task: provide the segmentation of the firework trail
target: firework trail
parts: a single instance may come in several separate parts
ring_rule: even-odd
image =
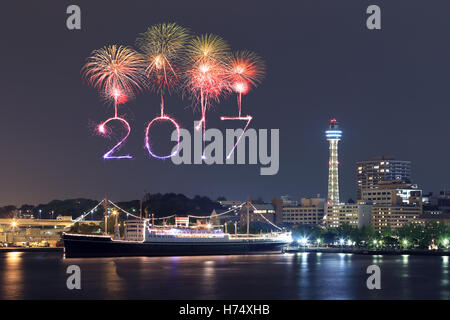
[[[226,42],[221,38],[215,35],[209,34],[205,34],[194,38],[188,45],[186,49],[186,81],[185,88],[196,102],[200,104],[202,115],[201,119],[196,128],[198,131],[202,126],[203,130],[203,153],[202,158],[204,158],[206,122],[206,111],[211,105],[212,101],[219,101],[220,96],[224,93],[230,91],[229,83],[226,78],[226,60],[229,54],[229,48]]]
[[[241,116],[242,102],[242,95],[247,94],[252,87],[256,87],[258,83],[260,83],[265,73],[265,65],[261,58],[252,52],[248,51],[238,51],[229,56],[226,62],[226,78],[230,86],[232,91],[236,92],[237,96],[238,110],[238,117],[221,117],[221,120],[240,120],[247,121],[242,133],[237,140],[233,147],[227,155],[227,159],[229,159],[242,138],[252,119],[252,115]]]
[[[241,115],[242,95],[247,94],[252,87],[256,87],[263,79],[265,72],[265,65],[261,58],[252,52],[248,51],[234,52],[229,58],[226,65],[227,79],[230,82],[232,90],[237,93],[238,109],[239,118]]]
[[[143,53],[146,67],[145,74],[150,84],[150,88],[155,91],[160,93],[161,100],[160,105],[161,112],[160,116],[148,123],[146,130],[146,147],[151,156],[160,159],[165,159],[175,155],[178,151],[180,139],[179,125],[175,120],[164,113],[164,93],[167,89],[168,93],[179,83],[182,74],[181,69],[181,58],[186,44],[190,38],[190,33],[187,29],[172,23],[163,23],[149,27],[146,32],[140,34],[136,42],[137,45]],[[159,156],[153,153],[151,149],[148,136],[150,127],[155,123],[161,121],[168,121],[174,125],[178,134],[177,147],[169,156]]]
[[[127,102],[130,98],[134,98],[135,94],[142,89],[142,73],[143,63],[142,56],[132,49],[128,47],[115,45],[110,45],[93,51],[91,56],[87,59],[87,63],[83,66],[82,71],[84,78],[106,98],[114,101],[114,117],[109,118],[98,126],[97,129],[100,134],[106,134],[105,124],[113,120],[118,120],[127,128],[128,132],[126,136],[115,146],[102,157],[105,159],[112,159],[131,158],[131,156],[113,156],[112,153],[119,148],[129,135],[131,129],[129,123],[124,119],[118,116],[118,105]]]
[[[182,74],[181,69],[181,58],[186,44],[190,38],[190,33],[187,29],[172,23],[163,23],[152,26],[145,32],[139,35],[136,44],[143,53],[146,66],[145,73],[150,83],[152,89],[159,92],[161,96],[161,116],[164,116],[164,104],[163,95],[166,89],[170,92],[179,82]]]

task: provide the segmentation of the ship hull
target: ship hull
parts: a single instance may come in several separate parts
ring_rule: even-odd
[[[65,258],[93,257],[116,257],[139,256],[178,256],[201,255],[216,255],[239,254],[245,254],[265,252],[281,252],[288,242],[269,240],[265,241],[261,240],[256,241],[252,240],[247,240],[216,242],[141,242],[115,241],[108,237],[82,236],[69,235],[63,234]]]

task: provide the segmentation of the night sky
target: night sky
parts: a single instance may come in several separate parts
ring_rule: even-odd
[[[302,196],[326,195],[327,181],[328,145],[323,134],[331,117],[337,118],[344,133],[340,146],[340,177],[341,199],[356,198],[355,163],[379,155],[391,156],[401,160],[412,160],[412,179],[425,191],[438,191],[449,186],[448,167],[450,156],[448,145],[450,54],[450,3],[446,1],[362,1],[358,0],[282,1],[184,1],[105,1],[7,1],[3,1],[0,16],[1,43],[0,62],[1,113],[0,120],[0,204],[44,203],[54,199],[85,197],[98,199],[107,194],[114,202],[140,198],[145,190],[151,193],[170,192],[216,197],[223,195],[229,199],[262,198],[266,200],[285,194],[298,198]],[[107,44],[133,45],[137,35],[154,23],[175,21],[198,34],[213,33],[225,38],[233,49],[247,49],[257,52],[267,63],[267,75],[261,85],[243,98],[243,110],[254,117],[251,128],[280,128],[280,170],[276,176],[259,176],[260,165],[175,165],[170,161],[160,161],[149,157],[144,147],[144,125],[159,113],[159,96],[153,93],[144,93],[120,109],[131,123],[132,132],[122,152],[134,154],[135,160],[103,160],[101,156],[112,142],[93,134],[93,123],[99,123],[112,115],[113,109],[99,98],[96,90],[83,83],[80,70],[90,52]],[[199,112],[193,113],[188,99],[173,95],[166,99],[166,110],[192,133],[193,121],[200,118]],[[236,100],[232,95],[207,113],[208,126],[222,129],[234,127],[220,122],[219,116],[236,114]],[[66,27],[66,7],[70,4],[80,5],[82,13],[82,31],[69,31]],[[382,13],[382,31],[371,31],[366,28],[366,7],[371,4],[380,5]],[[168,145],[168,138],[162,136],[157,142]]]

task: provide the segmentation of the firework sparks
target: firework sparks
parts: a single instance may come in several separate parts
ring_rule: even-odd
[[[99,90],[103,95],[109,99],[113,99],[115,106],[115,115],[117,118],[117,105],[125,102],[129,99],[134,97],[137,91],[140,91],[142,87],[142,57],[137,52],[130,48],[122,46],[112,45],[93,51],[87,62],[84,66],[82,70],[84,76],[92,86]]]
[[[186,44],[190,38],[190,33],[187,29],[172,23],[163,23],[152,26],[145,32],[140,34],[136,42],[137,45],[143,53],[146,66],[145,73],[150,83],[153,90],[160,92],[161,98],[161,116],[164,116],[164,104],[163,95],[165,90],[169,91],[177,85],[181,77],[181,69],[180,64],[182,55]]]
[[[190,38],[190,34],[188,30],[173,23],[161,23],[148,28],[146,32],[140,34],[136,42],[137,45],[143,53],[144,58],[146,65],[145,73],[152,83],[154,89],[158,91],[172,88],[178,81],[181,75],[180,61],[186,44]]]
[[[211,34],[206,34],[199,36],[195,37],[187,46],[187,59],[191,61],[191,63],[196,63],[214,60],[217,61],[224,61],[225,58],[229,56],[229,47],[227,43],[221,38],[215,35]]]
[[[141,90],[142,70],[142,57],[135,51],[130,48],[122,46],[112,45],[93,51],[87,62],[82,69],[83,74],[90,84],[102,93],[106,98],[114,100],[114,117],[109,118],[100,124],[97,128],[98,133],[104,136],[110,134],[110,130],[105,126],[110,122],[116,120],[122,123],[127,130],[127,134],[111,149],[103,155],[103,159],[131,159],[132,155],[117,156],[112,154],[120,149],[124,142],[130,134],[131,128],[128,122],[124,119],[118,116],[118,105],[125,103],[136,94],[136,92]]]
[[[249,125],[252,119],[252,116],[248,115],[244,117],[238,116],[240,117],[222,117],[219,119],[224,120],[236,120],[247,121],[247,122],[241,134],[238,138],[232,149],[230,151],[227,156],[227,159],[229,159],[237,146]]]
[[[148,151],[150,155],[157,159],[164,160],[173,156],[177,154],[179,150],[180,142],[180,127],[178,123],[172,118],[166,115],[165,115],[153,119],[151,122],[149,122],[146,128],[145,135],[145,144]],[[175,128],[177,132],[177,142],[176,147],[171,154],[163,156],[158,155],[154,153],[151,147],[149,136],[149,131],[151,127],[154,123],[160,122],[162,121],[166,121],[171,123]]]
[[[243,51],[239,52],[236,52],[231,55],[227,61],[227,78],[230,83],[232,90],[237,94],[239,118],[241,115],[241,109],[242,95],[247,94],[250,89],[257,86],[263,79],[265,72],[265,65],[261,58],[249,51]]]
[[[212,101],[218,101],[222,94],[230,90],[229,83],[226,78],[226,69],[225,62],[229,52],[227,43],[221,38],[214,35],[209,34],[195,37],[187,47],[186,64],[187,62],[186,75],[187,81],[185,86],[188,91],[195,101],[199,102],[201,108],[202,116],[196,128],[198,130],[203,127],[203,151],[205,148],[206,114],[206,110],[210,107]]]
[[[227,60],[226,64],[227,80],[229,81],[231,89],[237,94],[238,112],[238,117],[221,117],[221,120],[240,120],[247,121],[242,133],[237,140],[232,149],[227,156],[227,159],[229,159],[242,138],[252,119],[252,115],[241,116],[242,102],[242,95],[247,94],[252,87],[256,87],[258,83],[260,83],[265,73],[265,66],[263,61],[255,54],[249,51],[234,52]]]
[[[143,53],[146,65],[145,73],[153,90],[159,91],[161,100],[160,105],[160,116],[153,119],[147,126],[145,134],[146,147],[150,155],[158,159],[165,159],[174,156],[179,149],[180,135],[179,125],[175,120],[164,113],[164,94],[165,90],[170,91],[178,84],[182,74],[180,64],[185,45],[190,38],[190,34],[187,29],[172,23],[163,23],[152,26],[139,36],[136,43]],[[178,134],[178,141],[176,151],[166,156],[160,156],[155,154],[150,147],[149,136],[149,130],[152,125],[164,121],[169,122],[175,126]]]
[[[131,131],[131,128],[128,122],[124,119],[116,116],[114,117],[109,118],[97,126],[97,130],[100,135],[106,136],[110,134],[110,131],[107,125],[109,122],[117,120],[123,124],[127,131],[126,135],[111,149],[103,155],[103,159],[130,159],[134,158],[132,156],[128,154],[128,155],[119,156],[113,155],[114,152],[120,149],[123,145],[123,144],[128,137]]]

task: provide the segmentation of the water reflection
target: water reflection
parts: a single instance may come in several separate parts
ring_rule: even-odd
[[[402,262],[403,266],[407,266],[409,262],[409,255],[402,255]]]
[[[1,295],[3,299],[23,299],[24,281],[24,265],[22,260],[23,252],[8,252],[1,255],[4,255],[0,259],[2,262],[1,275],[2,279],[1,288]]]
[[[379,264],[383,262],[383,255],[373,255],[372,258],[372,263],[375,264]]]
[[[216,277],[215,278],[216,269],[215,262],[212,260],[208,260],[203,262],[203,266],[201,283],[200,286],[204,299],[216,299],[215,291],[216,285],[215,281]]]
[[[442,291],[441,298],[446,300],[450,300],[450,291],[449,270],[449,256],[442,256],[441,267],[441,285]]]
[[[450,256],[444,256],[440,257],[442,258],[442,266],[446,274],[447,273],[448,273],[449,257]]]
[[[8,253],[0,254],[0,298],[7,299],[68,298],[101,299],[109,298],[114,299],[446,299],[450,299],[449,266],[449,257],[397,256],[378,256],[337,253],[305,253],[294,254],[210,256],[188,257],[151,257],[129,258],[73,259],[63,260],[60,255],[53,253]],[[82,290],[67,290],[65,284],[67,279],[66,268],[72,264],[79,265],[82,271]],[[382,290],[367,290],[366,283],[368,276],[366,272],[368,266],[378,264],[382,273]]]

